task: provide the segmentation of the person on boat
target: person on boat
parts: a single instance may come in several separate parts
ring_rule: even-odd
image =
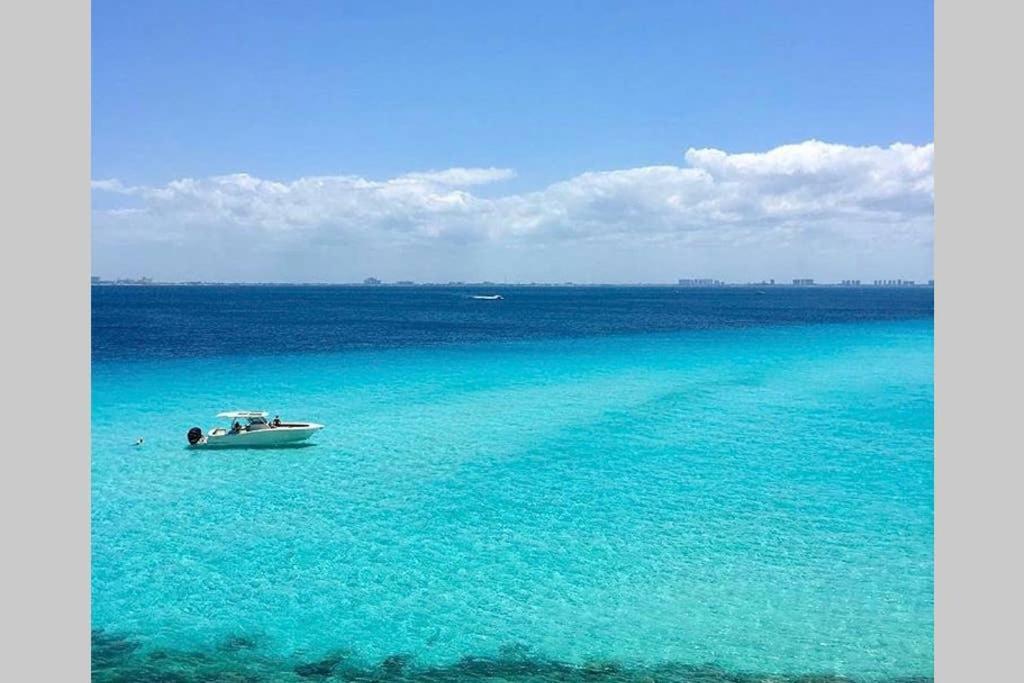
[[[279,417],[280,416],[275,416],[271,424],[272,424],[273,427],[277,427],[281,425],[281,421]]]
[[[241,432],[241,424],[237,421],[235,421],[232,426],[231,431],[231,432],[236,434]]]

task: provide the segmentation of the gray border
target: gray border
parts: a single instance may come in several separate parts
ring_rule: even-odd
[[[4,524],[2,573],[4,681],[75,681],[88,679],[90,650],[89,496],[90,372],[90,308],[89,267],[90,7],[88,2],[5,2],[0,7],[0,55],[4,101],[0,116],[3,216],[3,370],[2,415],[14,418],[10,424],[38,429],[4,429],[0,517]]]
[[[6,434],[2,504],[5,546],[5,678],[12,680],[82,680],[88,676],[89,640],[88,508],[89,402],[89,5],[84,2],[28,2],[0,8],[0,58],[4,62],[3,155],[4,218],[5,356],[18,361],[5,369],[4,414],[42,419],[41,407],[60,405],[62,430],[48,433],[43,445],[33,433]],[[1023,23],[1019,4],[939,0],[936,9],[936,280],[936,675],[941,681],[1014,679],[1020,589],[1021,563],[1017,556],[1021,468],[1013,427],[1021,421],[1016,395],[1021,341],[1015,317],[1021,309],[1013,279],[1021,257],[1016,201],[1020,194],[1021,120],[1018,32]]]
[[[936,8],[936,457],[936,677],[943,681],[1016,681],[1021,674],[1018,661],[1021,566],[1020,557],[1021,439],[1011,431],[1022,422],[1019,394],[1021,348],[1019,286],[1013,287],[1022,257],[1019,218],[1022,107],[1020,96],[1020,27],[1024,24],[1019,2],[940,0]]]

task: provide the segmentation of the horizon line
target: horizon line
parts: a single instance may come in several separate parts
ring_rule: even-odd
[[[167,281],[144,278],[121,278],[110,280],[92,276],[91,285],[96,286],[230,286],[234,285],[269,286],[336,286],[359,287],[530,287],[648,287],[707,288],[738,287],[814,287],[819,286],[858,287],[892,286],[934,286],[934,279],[916,280],[897,278],[881,278],[866,280],[853,278],[836,281],[818,281],[812,278],[797,278],[779,281],[763,281],[733,282],[721,281],[702,283],[664,282],[586,282],[564,281],[560,282],[520,281],[514,282],[476,281],[420,282],[415,281],[369,282],[347,281],[224,281],[190,280]]]

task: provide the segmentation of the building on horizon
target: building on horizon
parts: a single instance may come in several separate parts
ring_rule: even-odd
[[[366,277],[363,282],[364,285],[378,285],[382,284],[381,280],[374,277]]]
[[[686,287],[704,287],[721,286],[726,283],[716,279],[695,279],[687,278],[678,280],[678,285]]]
[[[810,286],[815,284],[814,279],[810,278],[800,278],[791,280],[794,286]]]
[[[861,280],[857,279],[853,279],[851,280],[842,280],[840,285],[847,286],[861,286]]]

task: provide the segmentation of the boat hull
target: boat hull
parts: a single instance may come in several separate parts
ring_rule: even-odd
[[[278,427],[233,433],[225,430],[216,430],[205,436],[190,448],[205,449],[250,448],[269,448],[293,445],[304,441],[324,427],[314,423],[309,424],[283,425]]]

